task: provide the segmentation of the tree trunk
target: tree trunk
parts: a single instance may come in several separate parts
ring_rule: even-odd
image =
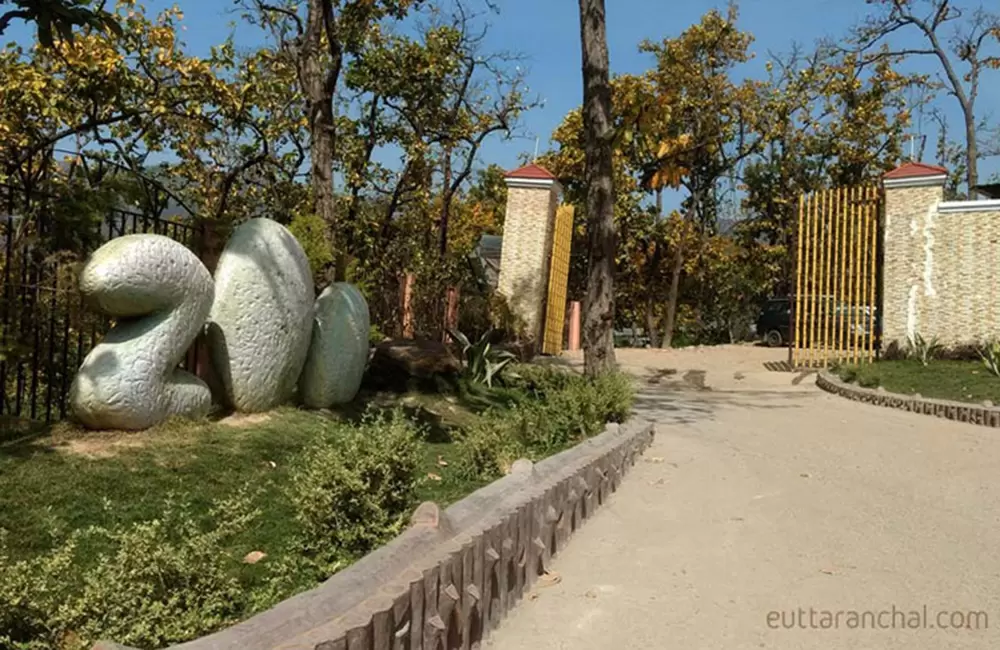
[[[440,230],[439,253],[441,258],[445,257],[447,252],[448,232],[450,213],[450,207],[452,196],[452,180],[451,147],[446,147],[444,152],[442,165],[443,181],[442,203],[440,217]]]
[[[313,194],[313,204],[315,212],[326,224],[331,247],[337,250],[336,231],[336,215],[332,168],[335,143],[335,131],[333,101],[340,70],[339,43],[329,46],[333,54],[330,61],[323,61],[323,37],[326,23],[332,18],[328,0],[309,0],[307,24],[298,61],[300,82],[306,94],[310,140],[310,181]],[[337,256],[337,277],[342,276],[347,266],[345,251],[341,251]]]
[[[585,373],[592,377],[616,367],[613,334],[615,317],[614,294],[615,232],[613,216],[614,199],[613,188],[611,102],[605,4],[604,0],[579,0],[581,29],[582,71],[584,91],[583,120],[585,136],[585,177],[587,188],[588,240],[588,277],[584,308],[583,340]]]
[[[647,299],[645,307],[646,325],[645,329],[652,349],[661,347],[661,342],[659,338],[659,322],[655,315],[655,302],[650,295]]]
[[[967,142],[966,153],[968,196],[968,200],[973,200],[977,197],[977,192],[975,188],[978,184],[978,147],[975,120],[975,116],[969,109],[964,112],[965,129]]]
[[[679,285],[681,273],[683,269],[683,244],[679,241],[676,246],[671,271],[671,281],[668,296],[667,308],[662,345],[667,348],[672,347],[679,296]]]
[[[655,193],[655,197],[656,215],[657,219],[663,218],[663,192],[662,188],[658,188]]]

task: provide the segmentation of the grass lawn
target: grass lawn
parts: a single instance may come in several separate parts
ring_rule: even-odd
[[[173,421],[144,432],[88,432],[63,423],[31,438],[0,445],[0,529],[8,530],[7,546],[13,560],[27,558],[52,548],[73,530],[93,526],[111,527],[157,518],[168,498],[189,506],[193,517],[206,517],[212,506],[246,484],[254,489],[254,505],[262,512],[252,526],[226,549],[237,559],[252,551],[264,551],[273,562],[290,546],[294,511],[284,488],[288,481],[290,461],[315,440],[335,433],[340,422],[360,416],[360,406],[337,413],[282,409],[262,415],[232,417],[217,421]],[[450,440],[451,429],[473,422],[484,408],[504,405],[511,397],[502,391],[481,389],[459,395],[391,394],[367,395],[357,400],[387,407],[402,404],[409,414],[427,425],[418,501],[433,500],[446,506],[481,486],[479,482],[460,479],[452,470],[455,447]],[[240,579],[249,587],[263,574],[258,565],[242,564]]]
[[[853,382],[865,387],[883,387],[886,391],[910,395],[916,393],[926,397],[978,403],[988,400],[1000,405],[1000,379],[988,372],[981,362],[936,360],[924,367],[918,360],[900,360],[896,361],[881,361],[873,364],[841,367],[836,372],[843,380]]]

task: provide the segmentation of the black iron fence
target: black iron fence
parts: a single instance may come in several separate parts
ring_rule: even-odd
[[[96,219],[69,224],[52,216],[45,196],[25,201],[22,193],[8,191],[0,215],[0,244],[3,252],[0,302],[0,419],[15,418],[50,422],[66,417],[67,397],[73,377],[83,360],[111,325],[109,319],[88,306],[78,288],[78,273],[88,254],[105,242],[127,234],[154,233],[168,236],[196,250],[199,240],[199,226],[122,209],[110,209]],[[192,350],[183,364],[190,367],[195,363],[196,351]],[[84,230],[73,234],[59,231],[68,227]]]

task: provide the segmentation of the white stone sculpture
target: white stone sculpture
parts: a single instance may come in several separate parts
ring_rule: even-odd
[[[69,401],[72,415],[85,426],[94,429],[146,429],[174,415],[197,417],[207,414],[211,406],[210,390],[199,378],[176,367],[201,329],[212,305],[213,287],[211,276],[199,259],[183,245],[161,235],[137,234],[114,239],[95,251],[82,270],[80,285],[82,293],[104,313],[116,318],[118,322],[107,335],[86,357],[71,386]]]
[[[215,272],[215,298],[209,318],[209,333],[213,364],[224,387],[226,403],[241,412],[258,412],[267,410],[286,402],[294,392],[309,347],[313,317],[314,287],[307,257],[295,237],[283,226],[269,219],[259,218],[245,222],[235,230],[222,253]]]
[[[369,353],[369,341],[370,319],[368,306],[361,292],[351,284],[337,283],[326,288],[315,302],[315,319],[312,331],[312,340],[299,384],[303,403],[310,408],[328,408],[333,405],[347,403],[353,400],[360,387]]]

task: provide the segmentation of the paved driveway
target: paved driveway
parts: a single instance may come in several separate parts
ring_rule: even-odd
[[[637,412],[658,423],[656,440],[613,497],[577,534],[553,565],[561,583],[536,587],[488,643],[499,650],[674,648],[682,650],[765,648],[790,649],[1000,649],[1000,431],[848,402],[815,389],[813,376],[769,371],[785,359],[784,351],[728,346],[723,348],[679,351],[618,351],[622,366],[644,379]]]

